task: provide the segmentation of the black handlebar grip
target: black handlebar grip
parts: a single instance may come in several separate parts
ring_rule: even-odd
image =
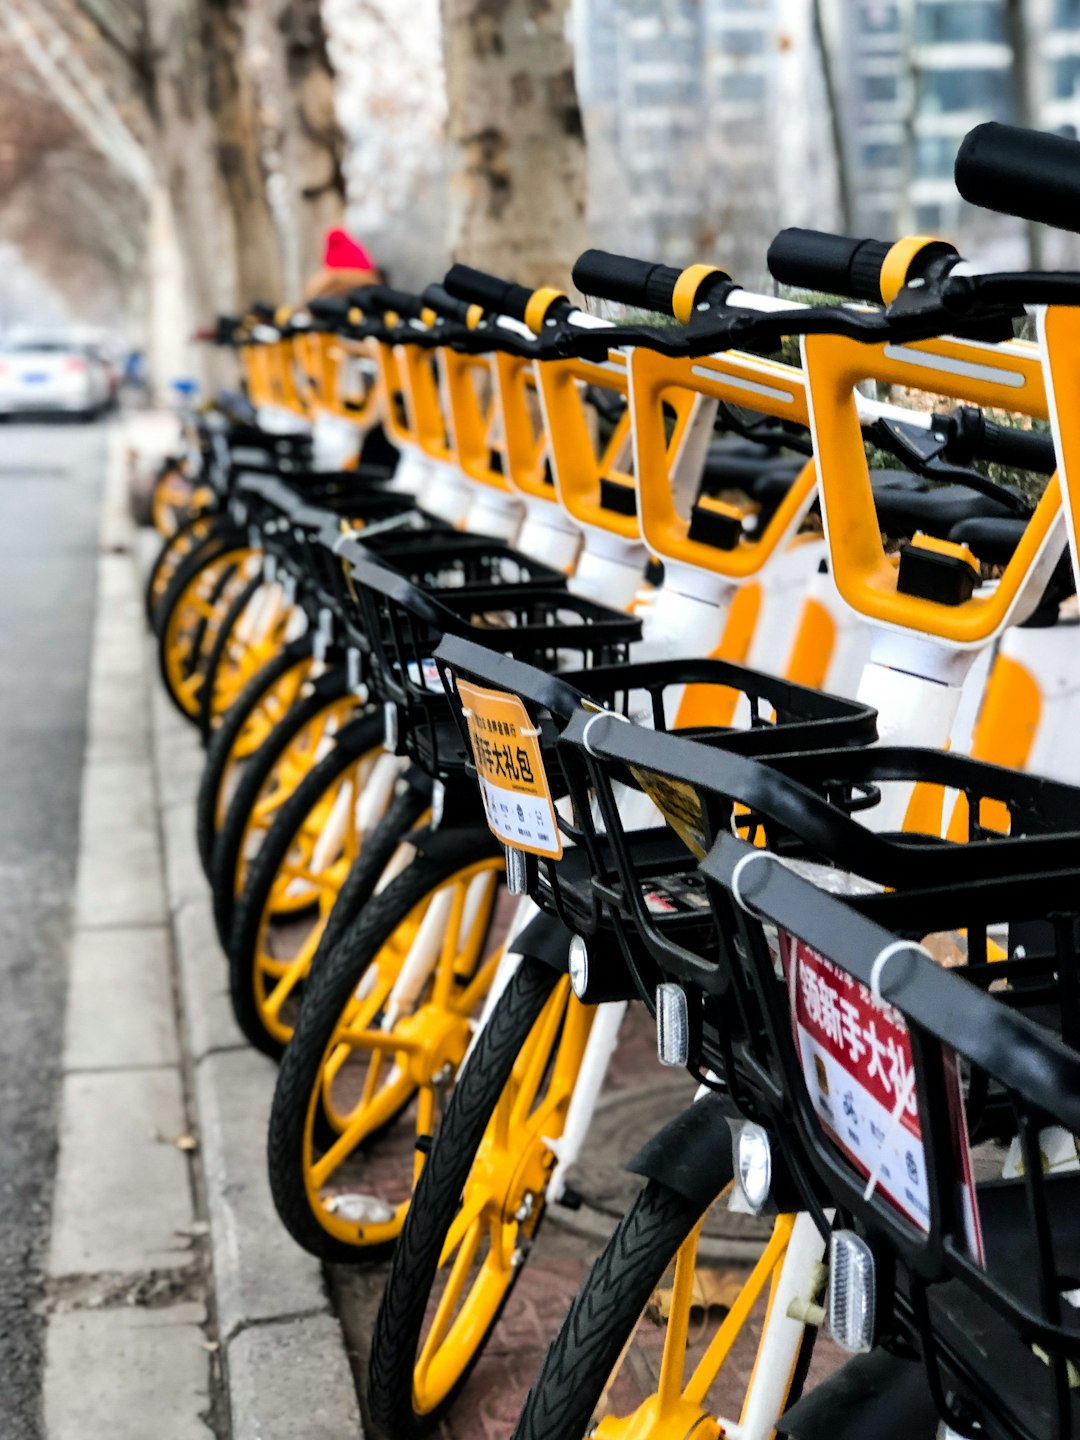
[[[1075,232],[1080,232],[1080,142],[1056,135],[988,121],[969,132],[958,150],[954,171],[956,187],[964,199],[979,207]]]
[[[880,282],[882,265],[892,246],[882,241],[855,238],[799,228],[782,230],[772,241],[767,254],[768,269],[775,280],[804,290],[819,291],[849,298],[876,302],[881,300]]]
[[[533,292],[528,288],[462,264],[454,264],[447,272],[443,282],[445,290],[455,299],[478,305],[487,312],[503,315],[524,322],[527,308]]]
[[[341,297],[319,297],[311,300],[307,303],[307,310],[317,319],[332,323],[346,323],[353,306],[349,300]]]
[[[457,321],[463,324],[467,323],[472,307],[469,302],[455,298],[441,284],[431,283],[422,293],[423,304],[440,316],[447,319]]]
[[[573,266],[572,277],[575,285],[583,294],[671,316],[675,288],[682,272],[678,269],[660,263],[641,260],[596,249],[588,249],[580,256]]]
[[[977,454],[984,460],[1044,475],[1051,475],[1056,468],[1056,452],[1051,434],[1021,429],[984,420],[983,433],[977,446]]]
[[[361,302],[359,290],[356,297],[362,307],[381,313],[392,312],[403,318],[418,318],[423,307],[423,303],[419,296],[386,285],[378,284],[370,287],[361,287],[364,297]]]

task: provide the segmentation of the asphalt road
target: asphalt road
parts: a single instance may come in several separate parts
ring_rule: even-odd
[[[34,1440],[41,1435],[42,1283],[56,1152],[57,1101],[68,938],[71,930],[97,552],[97,531],[105,461],[105,427],[61,423],[0,425],[0,1434],[7,1440]]]

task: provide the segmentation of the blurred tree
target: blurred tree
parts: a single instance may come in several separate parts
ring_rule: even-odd
[[[261,0],[270,5],[279,54],[277,95],[282,97],[277,129],[280,172],[284,178],[291,228],[290,245],[297,272],[292,283],[298,285],[319,266],[325,231],[341,223],[345,200],[343,165],[344,141],[335,106],[335,77],[328,50],[320,0]]]
[[[509,274],[523,284],[568,286],[570,267],[585,244],[585,142],[567,27],[570,0],[442,0],[450,137],[454,150],[451,186],[451,244],[456,259],[493,272]]]

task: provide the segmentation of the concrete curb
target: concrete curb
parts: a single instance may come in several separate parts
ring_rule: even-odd
[[[216,939],[208,889],[197,852],[194,811],[203,753],[196,732],[173,709],[157,684],[151,705],[152,748],[164,853],[167,902],[176,962],[182,1044],[189,1093],[197,1123],[210,1234],[217,1319],[233,1440],[343,1440],[363,1434],[355,1385],[340,1326],[332,1312],[321,1265],[292,1244],[273,1209],[266,1173],[265,1134],[277,1068],[247,1046],[232,1017],[227,990],[226,962]],[[153,550],[153,536],[140,536],[141,564]]]

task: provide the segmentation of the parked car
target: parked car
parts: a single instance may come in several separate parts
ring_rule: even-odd
[[[24,331],[12,333],[0,343],[0,417],[26,412],[46,412],[65,413],[89,418],[98,415],[114,401],[114,391],[107,366],[95,347],[90,347],[59,331]]]

